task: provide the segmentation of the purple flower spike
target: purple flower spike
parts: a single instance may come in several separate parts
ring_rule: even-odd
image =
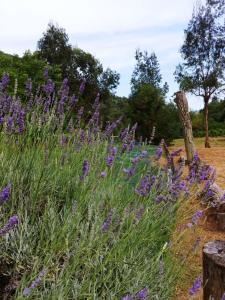
[[[135,169],[133,168],[128,169],[124,168],[123,171],[129,179],[129,177],[132,177],[135,173]]]
[[[44,79],[47,80],[48,80],[49,76],[48,73],[48,69],[47,66],[44,70],[43,75]]]
[[[225,291],[221,299],[221,300],[225,300]]]
[[[106,178],[106,172],[102,171],[100,174],[100,177],[104,178],[105,176]]]
[[[189,295],[191,295],[191,296],[196,294],[201,287],[202,281],[201,277],[198,277],[194,282],[192,286],[189,290]]]
[[[136,295],[136,298],[135,299],[139,300],[143,299],[147,299],[146,298],[148,295],[148,289],[147,288],[143,288],[143,289],[139,291]]]
[[[136,211],[135,216],[137,222],[140,221],[145,211],[145,208],[143,204],[141,207],[141,208]]]
[[[133,300],[133,298],[131,294],[129,294],[125,295],[125,296],[120,299],[122,300]]]
[[[37,278],[31,283],[31,285],[23,290],[23,296],[28,296],[30,294],[31,290],[31,289],[35,289],[40,283],[42,279],[45,275],[47,271],[46,269],[43,269],[39,274]]]
[[[225,193],[224,193],[221,198],[220,201],[223,202],[225,201]]]
[[[31,291],[31,289],[29,288],[25,288],[23,291],[23,296],[25,296],[25,297],[29,295]]]
[[[87,160],[84,160],[83,163],[82,170],[82,174],[80,178],[81,178],[82,181],[86,175],[87,177],[87,175],[89,171],[89,164]]]
[[[203,213],[203,211],[199,210],[192,216],[192,222],[193,224],[197,224],[198,220],[202,217]]]
[[[9,82],[9,76],[6,74],[4,74],[1,79],[0,84],[0,90],[4,91],[7,86]]]
[[[85,89],[86,82],[87,81],[83,80],[80,86],[79,91],[81,94],[83,93]]]
[[[158,160],[161,158],[163,151],[161,146],[159,147],[158,147],[155,153],[155,157],[157,161]]]
[[[11,217],[10,218],[5,226],[1,229],[0,230],[0,236],[3,236],[4,235],[14,228],[18,223],[18,218],[16,215]]]
[[[6,202],[9,198],[10,194],[10,185],[9,185],[4,188],[3,189],[0,193],[0,205],[1,205]]]
[[[111,226],[113,214],[113,210],[111,209],[109,213],[102,226],[102,232],[105,233],[108,231],[110,224]]]
[[[106,165],[109,167],[111,167],[115,158],[114,156],[108,156],[106,159]]]

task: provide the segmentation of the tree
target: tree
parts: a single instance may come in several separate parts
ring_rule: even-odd
[[[175,72],[175,77],[180,86],[180,88],[197,96],[201,96],[204,101],[204,117],[205,139],[205,147],[210,147],[209,141],[208,120],[208,105],[213,96],[217,95],[224,92],[225,82],[225,22],[224,18],[225,14],[225,0],[207,0],[206,5],[199,5],[195,10],[185,32],[185,38],[184,43],[181,49],[181,53],[184,61],[183,64],[178,65]]]
[[[59,66],[56,65],[52,66],[47,65],[46,61],[39,58],[36,53],[31,53],[30,51],[26,51],[22,57],[20,57],[17,55],[12,55],[4,53],[0,51],[0,78],[3,73],[8,73],[10,81],[9,83],[8,90],[9,94],[13,94],[14,88],[15,78],[18,82],[18,89],[17,93],[23,101],[24,93],[24,88],[29,78],[33,79],[32,80],[32,90],[35,91],[39,85],[40,85],[44,82],[43,73],[44,69],[48,66],[49,73],[51,78],[53,79],[57,86],[59,86],[61,81],[61,72]]]
[[[148,84],[157,88],[161,89],[164,93],[168,92],[168,85],[166,82],[163,87],[161,87],[162,79],[162,77],[160,73],[160,68],[158,60],[156,55],[153,51],[149,57],[149,55],[147,51],[142,52],[138,48],[135,53],[136,65],[132,75],[131,82],[131,89],[133,93],[141,83],[142,84]]]
[[[131,117],[132,123],[138,123],[137,132],[136,132],[138,137],[142,136],[144,138],[150,138],[153,127],[154,125],[156,128],[156,133],[154,141],[158,144],[163,137],[169,143],[172,139],[180,137],[181,130],[180,126],[178,113],[177,109],[174,104],[170,103],[166,104],[164,99],[164,95],[160,89],[149,84],[139,84],[138,88],[135,91],[130,98],[130,103]]]
[[[153,52],[150,56],[147,51],[142,52],[138,49],[135,54],[136,64],[132,75],[131,82],[131,92],[130,99],[131,115],[132,123],[138,123],[137,135],[141,136],[144,138],[150,138],[153,127],[154,126],[158,127],[160,121],[161,121],[159,117],[166,106],[165,101],[165,95],[168,90],[168,86],[166,82],[162,87],[162,77],[160,73],[160,68],[158,60],[156,54]],[[157,132],[157,137],[159,141],[159,132]]]
[[[47,30],[44,34],[43,32],[43,37],[38,41],[37,46],[37,52],[40,58],[45,59],[51,65],[59,65],[61,66],[62,76],[65,77],[67,76],[67,69],[71,62],[72,53],[72,48],[70,44],[69,43],[69,38],[65,30],[57,25],[52,24],[54,23],[49,23],[48,26]]]
[[[100,92],[101,96],[102,110],[101,108],[105,120],[107,113],[107,101],[110,101],[111,97],[114,93],[115,88],[118,86],[120,77],[118,73],[108,68],[104,70],[102,65],[99,60],[95,58],[92,54],[86,52],[79,48],[73,48],[69,43],[69,39],[65,29],[50,23],[42,38],[38,41],[37,48],[37,52],[40,58],[44,59],[52,66],[60,66],[63,78],[67,78],[69,81],[70,92],[76,94],[82,81],[85,81],[85,90],[82,96],[81,103],[85,108],[86,115],[91,114],[91,107],[96,95]]]
[[[85,109],[86,114],[89,115],[91,111],[93,102],[98,92],[100,94],[101,110],[102,120],[103,122],[108,119],[110,102],[117,86],[118,86],[120,77],[119,73],[108,68],[104,70],[104,69],[100,61],[91,54],[86,52],[79,48],[73,48],[71,63],[68,67],[68,78],[70,83],[70,87],[72,92],[76,93],[79,88],[81,81],[85,80],[85,90],[82,96],[81,102]]]

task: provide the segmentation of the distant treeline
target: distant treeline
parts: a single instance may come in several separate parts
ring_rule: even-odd
[[[18,94],[23,102],[29,100],[23,93],[25,85],[30,84],[32,79],[32,90],[35,91],[44,83],[43,73],[46,67],[50,77],[58,88],[63,79],[67,78],[69,83],[70,93],[76,95],[81,83],[85,85],[84,92],[79,97],[80,106],[84,106],[84,118],[88,119],[92,112],[92,106],[97,95],[100,94],[101,109],[100,110],[102,127],[108,122],[122,117],[122,126],[127,126],[130,124],[138,123],[136,139],[150,139],[154,127],[156,128],[154,142],[158,143],[163,137],[168,143],[174,139],[182,136],[182,130],[179,120],[177,108],[173,102],[166,102],[166,98],[169,88],[167,83],[163,83],[158,60],[154,51],[150,54],[146,51],[136,50],[135,55],[136,64],[130,82],[131,91],[129,97],[118,97],[115,93],[120,77],[119,73],[109,68],[104,69],[100,61],[91,54],[86,52],[79,48],[72,47],[69,42],[69,38],[64,29],[50,23],[46,31],[37,43],[37,50],[32,54],[28,49],[21,58],[17,55],[10,55],[0,51],[0,76],[5,73],[9,74],[10,78],[9,91],[13,96],[16,82],[17,96]],[[209,106],[209,119],[210,135],[221,135],[225,134],[224,124],[225,108],[225,101],[214,100]],[[195,136],[204,136],[203,112],[192,113],[193,127]]]

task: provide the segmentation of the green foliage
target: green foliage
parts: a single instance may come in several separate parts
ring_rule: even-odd
[[[17,55],[11,55],[1,52],[0,53],[0,76],[6,72],[10,78],[9,91],[12,95],[14,92],[15,79],[19,80],[18,81],[18,89],[17,93],[23,101],[24,99],[24,88],[28,79],[32,77],[33,90],[36,90],[38,86],[40,86],[43,82],[43,71],[45,67],[48,67],[50,76],[55,82],[57,86],[61,80],[61,73],[59,67],[56,65],[50,66],[44,61],[39,58],[36,53],[31,53],[30,51],[26,51],[22,57],[20,57]]]
[[[43,32],[43,37],[38,41],[37,46],[37,52],[40,58],[45,60],[51,65],[59,65],[61,68],[62,76],[65,77],[67,76],[67,66],[70,65],[72,57],[72,48],[70,44],[69,46],[69,40],[68,36],[65,31],[65,29],[59,27],[59,26],[52,24],[54,23],[49,23],[48,26],[47,30],[44,34]]]
[[[166,82],[162,88],[161,89],[162,77],[160,73],[160,68],[158,60],[156,55],[153,51],[149,57],[149,55],[147,51],[142,52],[138,48],[135,53],[136,65],[132,75],[131,81],[131,85],[132,93],[137,89],[139,85],[144,84],[148,84],[154,87],[158,88],[162,90],[162,92],[167,93],[168,91],[168,86]]]
[[[56,65],[60,66],[63,78],[68,78],[71,93],[75,93],[78,89],[82,81],[85,80],[86,84],[85,91],[82,97],[81,101],[88,116],[93,102],[97,94],[100,93],[101,95],[103,123],[108,119],[108,110],[107,108],[110,104],[110,99],[119,83],[120,75],[115,71],[108,68],[104,70],[102,65],[99,60],[94,57],[93,55],[78,48],[73,48],[69,43],[69,38],[64,29],[51,23],[50,23],[45,33],[43,33],[43,37],[39,40],[37,46],[38,50],[37,52],[39,57],[47,61],[51,66]]]
[[[225,136],[225,100],[221,101],[215,100],[213,100],[209,105],[209,135],[213,137],[220,136]],[[204,114],[203,110],[198,111],[200,112],[191,112],[192,125],[193,129],[193,133],[195,137],[203,137],[204,135]]]

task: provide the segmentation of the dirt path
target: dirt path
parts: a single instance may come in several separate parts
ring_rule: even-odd
[[[204,219],[197,226],[187,231],[183,237],[181,242],[177,249],[175,249],[175,253],[177,256],[184,257],[189,252],[190,255],[185,259],[185,271],[183,277],[176,290],[173,300],[187,300],[189,299],[202,300],[202,290],[194,296],[190,297],[188,294],[189,287],[191,287],[193,282],[195,278],[202,274],[202,248],[205,243],[216,239],[220,239],[225,240],[225,233],[221,232],[213,231],[207,228]],[[218,147],[218,146],[208,149],[202,148],[197,146],[197,150],[201,159],[212,166],[216,167],[217,171],[217,177],[216,182],[221,188],[225,189],[225,147]],[[199,202],[196,198],[194,198],[182,204],[178,212],[178,220],[179,220],[183,218],[187,211],[195,211],[202,208]],[[174,233],[175,237],[178,234],[180,225],[183,225],[178,223],[176,232]],[[185,249],[190,249],[188,250],[185,253]]]

